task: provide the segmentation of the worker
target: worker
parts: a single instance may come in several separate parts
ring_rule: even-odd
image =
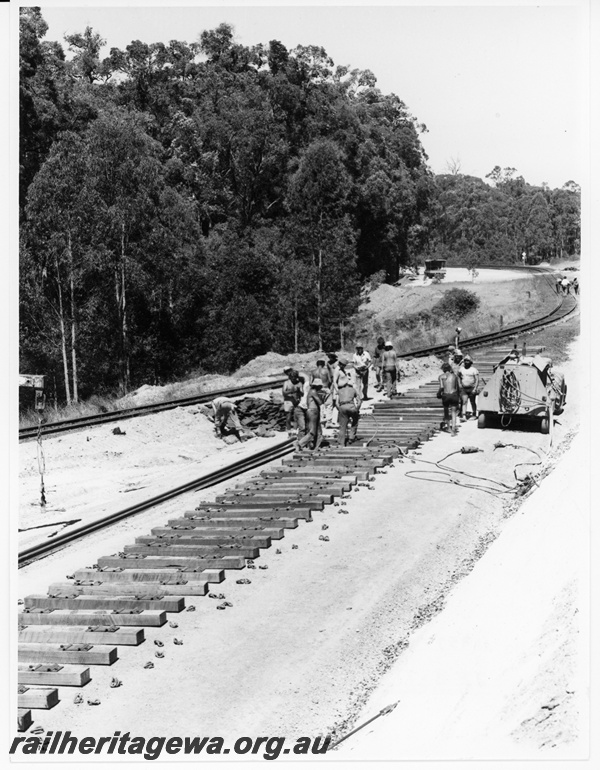
[[[398,366],[397,355],[394,349],[391,341],[386,341],[382,361],[382,367],[383,379],[386,391],[386,395],[390,398],[397,395]]]
[[[293,382],[288,375],[282,386],[283,405],[283,409],[286,419],[286,430],[288,434],[292,432],[294,424],[294,412],[300,401],[299,388],[302,389],[298,382]],[[290,368],[283,371],[288,374],[294,370]]]
[[[370,400],[368,394],[369,374],[372,362],[369,352],[364,350],[362,343],[356,344],[356,352],[353,357],[354,372],[355,380],[355,388],[357,392],[361,392],[362,401]]]
[[[570,294],[570,282],[566,276],[563,276],[561,283],[563,294]]]
[[[229,419],[233,424],[233,433],[241,440],[241,433],[245,432],[237,414],[235,403],[228,397],[222,396],[214,399],[211,403],[214,420],[214,429],[215,435],[219,438],[223,438],[223,432]]]
[[[562,289],[561,281],[562,279],[560,275],[558,275],[556,281],[556,293],[559,294],[561,293]]]
[[[382,359],[385,346],[385,339],[381,336],[377,338],[377,346],[374,351],[372,359],[376,378],[376,383],[375,388],[378,392],[383,390],[382,371]]]
[[[307,395],[307,407],[306,411],[307,429],[305,435],[298,438],[296,445],[296,449],[300,451],[306,447],[313,449],[318,449],[322,440],[322,434],[320,414],[322,405],[324,401],[325,396],[323,392],[323,383],[320,378],[314,378],[312,383],[309,388]]]
[[[576,276],[573,280],[572,284],[575,295],[578,295],[579,293],[579,284],[578,279]]]
[[[462,408],[461,421],[477,417],[477,412],[476,397],[479,391],[480,376],[477,368],[473,366],[472,357],[466,353],[459,367],[458,372],[460,396]]]
[[[346,370],[349,360],[344,356],[339,356],[337,362],[337,366],[334,372],[333,381],[333,391],[334,401],[337,406],[338,398],[338,392],[340,386],[350,382],[350,378]]]
[[[323,427],[331,423],[333,408],[333,398],[332,387],[333,375],[329,366],[327,365],[324,356],[316,361],[316,367],[311,373],[311,384],[317,379],[321,380],[322,384],[323,403],[323,407],[320,411],[321,422]]]
[[[296,425],[298,437],[303,437],[306,433],[306,420],[307,398],[310,381],[309,375],[292,367],[285,367],[284,372],[294,387],[294,391],[295,395],[293,399],[294,403],[293,411],[294,421]]]
[[[357,428],[360,416],[360,407],[361,403],[359,394],[348,380],[339,386],[338,391],[339,427],[338,438],[338,442],[341,446],[345,446],[349,443],[353,443],[356,439]]]
[[[440,426],[441,430],[446,430],[450,427],[452,436],[456,436],[457,422],[457,413],[459,402],[459,381],[458,376],[454,373],[449,363],[442,364],[442,373],[439,377],[438,382],[439,382],[438,397],[441,398],[444,410],[444,419]]]
[[[461,327],[456,327],[455,329],[454,344],[454,348],[459,348],[460,346],[460,336],[462,331]]]
[[[338,412],[335,399],[335,379],[339,368],[338,365],[338,355],[332,351],[327,354],[327,368],[330,374],[330,380],[331,384],[330,389],[330,407],[326,404],[327,416],[326,428],[335,428],[338,424]]]
[[[461,349],[455,348],[454,352],[449,362],[451,369],[458,379],[458,389],[459,395],[458,414],[462,419],[463,413],[463,409],[461,387],[461,383],[459,373],[463,360],[463,355]]]

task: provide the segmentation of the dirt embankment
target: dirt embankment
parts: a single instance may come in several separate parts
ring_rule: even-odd
[[[369,348],[379,335],[392,340],[398,352],[452,341],[455,325],[461,325],[463,338],[499,329],[526,321],[550,311],[557,301],[552,275],[536,275],[520,276],[513,280],[486,282],[480,280],[415,286],[409,282],[400,286],[381,285],[366,298],[348,329],[350,340],[362,340]],[[460,318],[447,318],[445,325],[436,324],[432,326],[427,317],[448,291],[456,288],[465,289],[477,295],[481,303],[476,311]],[[423,314],[423,321],[416,318],[417,314]]]

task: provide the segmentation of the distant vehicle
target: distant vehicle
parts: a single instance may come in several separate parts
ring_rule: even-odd
[[[439,278],[440,280],[446,276],[446,259],[425,259],[425,278]]]
[[[568,271],[579,271],[579,268],[575,267],[565,267],[564,269],[563,267],[563,272]]]

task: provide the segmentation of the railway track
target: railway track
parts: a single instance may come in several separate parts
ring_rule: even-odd
[[[202,597],[227,577],[243,581],[247,569],[260,568],[260,552],[285,537],[286,531],[312,522],[327,505],[343,505],[344,497],[361,486],[371,486],[405,450],[415,449],[439,433],[440,403],[435,397],[436,380],[409,391],[396,400],[376,404],[360,421],[360,441],[346,448],[332,445],[313,452],[295,452],[291,440],[215,474],[198,479],[163,496],[115,514],[45,545],[19,553],[19,564],[28,564],[97,530],[174,496],[226,480],[278,457],[284,458],[279,466],[262,470],[258,476],[227,490],[214,501],[199,501],[193,510],[182,510],[180,515],[139,536],[115,553],[99,555],[92,567],[82,567],[49,586],[46,594],[32,594],[25,597],[19,614],[18,681],[18,730],[25,731],[32,725],[32,714],[57,706],[61,700],[72,697],[73,688],[84,687],[102,668],[115,664],[122,648],[144,644],[148,629],[163,627],[171,618],[185,610],[190,597]],[[520,325],[527,332],[561,320],[574,310],[575,303],[562,302],[559,308],[533,324]],[[505,348],[481,354],[475,361],[484,378]],[[477,352],[471,341],[467,343],[471,352]],[[515,335],[514,328],[503,335]]]
[[[250,386],[211,391],[193,396],[147,405],[120,410],[114,410],[100,414],[43,424],[19,429],[19,441],[36,439],[39,435],[46,436],[156,413],[177,408],[208,403],[218,396],[236,397],[249,393],[280,387],[285,378],[271,378]],[[574,311],[577,305],[573,297],[569,302],[566,297],[562,297],[557,306],[548,313],[543,316],[528,322],[511,326],[499,331],[475,336],[462,340],[461,344],[471,347],[500,340],[513,335],[527,332],[561,320]],[[442,344],[414,350],[399,354],[399,358],[412,358],[438,354],[446,350],[447,345]],[[546,268],[526,267],[515,266],[515,269],[544,274],[552,271]],[[481,266],[487,269],[503,269],[493,266]]]

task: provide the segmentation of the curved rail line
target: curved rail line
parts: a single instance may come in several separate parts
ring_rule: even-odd
[[[281,387],[285,378],[272,378],[250,386],[211,391],[194,396],[126,409],[107,412],[100,414],[60,421],[34,427],[23,428],[19,430],[19,441],[38,437],[39,432],[44,436],[150,414],[186,406],[207,403],[219,396],[238,396],[267,389]],[[562,297],[557,306],[549,313],[525,323],[514,325],[498,331],[475,336],[461,340],[462,345],[474,346],[500,340],[513,335],[540,328],[550,323],[561,320],[575,310],[577,304],[575,300],[571,303],[566,302],[567,297]],[[412,358],[438,354],[446,351],[447,343],[400,353],[398,358]],[[546,268],[516,266],[510,270],[516,269],[531,272],[547,273],[552,271]],[[489,269],[508,269],[494,266]],[[488,269],[488,265],[481,268]]]
[[[369,486],[400,455],[436,435],[439,428],[439,405],[436,380],[406,392],[397,400],[374,404],[371,412],[360,422],[365,438],[349,447],[334,445],[311,452],[295,452],[290,439],[231,465],[57,538],[52,542],[24,550],[19,556],[19,565],[29,564],[95,531],[183,493],[211,486],[275,459],[284,458],[280,465],[267,469],[219,495],[215,501],[197,503],[193,511],[182,511],[177,518],[124,546],[121,552],[99,557],[93,566],[78,569],[63,582],[52,584],[45,595],[26,595],[19,618],[19,701],[18,730],[27,730],[32,723],[31,709],[48,709],[59,703],[58,686],[82,687],[91,680],[90,667],[112,665],[118,658],[119,647],[143,644],[149,630],[166,625],[168,613],[181,613],[188,598],[205,596],[211,583],[222,582],[227,570],[237,577],[243,569],[255,568],[254,561],[290,528],[296,528],[300,521],[310,522],[319,511],[362,486]],[[554,312],[546,315],[541,323],[520,325],[528,330],[559,321],[575,309],[563,301],[560,318]],[[483,360],[481,370],[493,365]]]
[[[206,488],[231,479],[247,471],[282,457],[292,452],[294,441],[289,439],[276,445],[235,462],[225,467],[179,486],[91,523],[56,537],[51,542],[39,544],[21,551],[18,556],[19,568],[53,553],[94,532],[190,491]],[[560,306],[550,313],[534,322],[523,324],[518,327],[519,331],[537,330],[546,326],[564,319],[576,309],[577,302],[566,303],[564,297]],[[488,344],[516,334],[516,327],[511,327],[511,332],[507,329],[500,334],[481,335],[465,340],[461,343],[470,347]],[[423,435],[417,432],[411,439],[419,441],[424,437],[429,438],[433,429],[430,425]],[[446,344],[428,349],[432,354],[446,352]],[[410,405],[410,399],[403,399],[403,407]],[[378,426],[369,442],[379,434]]]

